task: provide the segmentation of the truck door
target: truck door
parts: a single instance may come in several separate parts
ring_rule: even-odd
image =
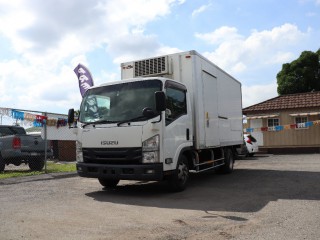
[[[179,84],[173,83],[167,80],[166,85],[166,104],[167,108],[165,114],[165,120],[164,145],[164,159],[170,159],[177,160],[179,154],[182,148],[188,146],[192,146],[192,137],[191,120],[189,114],[188,116],[187,103],[186,88]]]
[[[203,86],[203,95],[204,113],[205,115],[204,120],[205,144],[206,147],[218,146],[220,141],[219,142],[218,107],[217,84],[217,78],[203,70],[202,74]]]

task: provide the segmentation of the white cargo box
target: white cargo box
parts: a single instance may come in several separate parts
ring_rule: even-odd
[[[194,146],[197,149],[202,149],[212,147],[229,146],[243,143],[242,120],[242,104],[241,83],[195,51],[190,51],[126,63],[121,63],[121,78],[124,79],[138,77],[142,77],[159,76],[168,78],[185,84],[190,95],[193,122]]]

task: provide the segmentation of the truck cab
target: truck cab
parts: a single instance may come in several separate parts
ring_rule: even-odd
[[[101,184],[106,186],[115,185],[120,179],[135,180],[162,180],[167,176],[172,175],[175,170],[179,155],[182,149],[190,148],[193,144],[191,117],[191,111],[186,87],[182,84],[169,79],[152,77],[150,78],[132,79],[91,88],[86,93],[81,104],[78,125],[76,129],[78,138],[77,145],[77,170],[80,176],[98,178]]]

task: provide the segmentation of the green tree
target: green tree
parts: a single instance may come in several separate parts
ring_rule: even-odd
[[[308,92],[313,91],[320,91],[320,48],[317,52],[307,51],[302,52],[299,58],[295,60],[290,63],[283,64],[282,69],[277,75],[277,80],[278,86],[277,90],[279,95],[298,93]]]

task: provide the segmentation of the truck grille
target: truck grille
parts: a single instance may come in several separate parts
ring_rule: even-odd
[[[134,63],[135,71],[135,77],[144,76],[149,76],[153,75],[166,74],[168,73],[167,58],[166,56],[162,57],[154,58],[138,61]]]
[[[83,151],[83,155],[84,161],[85,163],[106,164],[137,164],[141,163],[142,157],[142,148],[107,148],[109,149],[103,148],[84,148]]]

